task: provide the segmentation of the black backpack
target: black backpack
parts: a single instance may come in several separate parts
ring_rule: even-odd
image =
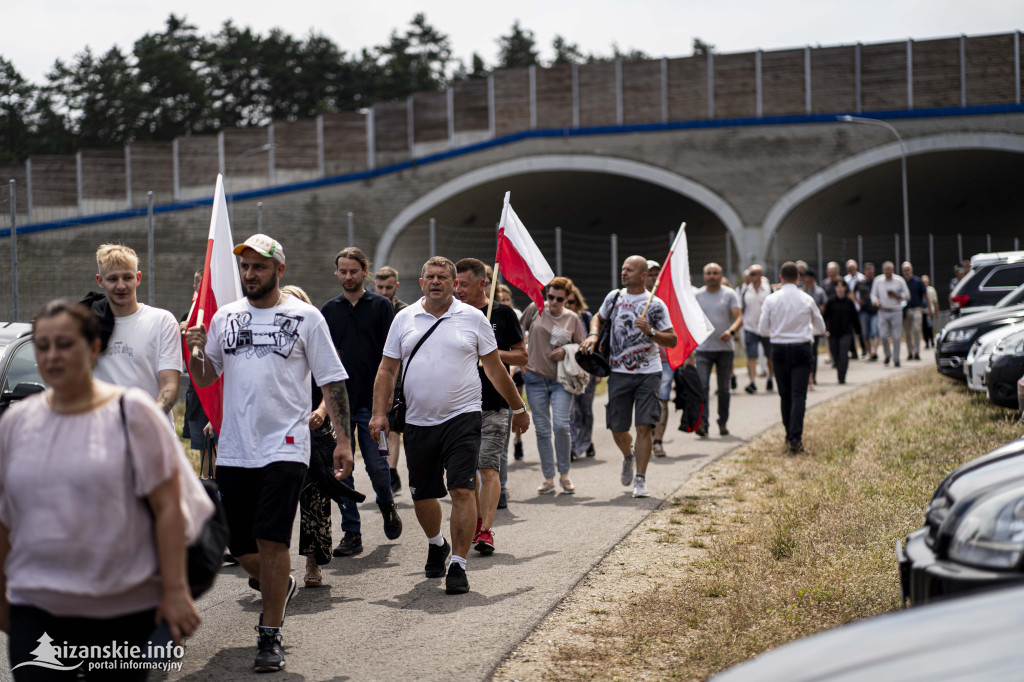
[[[682,412],[679,430],[689,433],[695,431],[701,423],[705,404],[703,400],[703,392],[700,378],[695,366],[691,365],[685,365],[676,369],[674,373],[674,381],[676,389],[676,397],[674,401],[675,407]]]

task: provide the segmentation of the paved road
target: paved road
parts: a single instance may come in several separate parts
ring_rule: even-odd
[[[740,389],[732,393],[730,436],[701,439],[675,430],[679,416],[673,412],[666,444],[667,458],[653,459],[647,475],[652,498],[637,500],[619,482],[621,457],[603,426],[604,398],[596,402],[595,457],[574,463],[571,474],[578,493],[538,496],[534,491],[542,479],[532,430],[524,439],[526,458],[510,465],[510,508],[499,512],[495,524],[496,552],[486,559],[471,551],[467,568],[472,592],[466,595],[446,596],[443,579],[423,578],[426,545],[406,493],[397,498],[406,530],[398,541],[386,541],[374,503],[362,505],[364,554],[335,560],[324,568],[324,587],[299,590],[290,605],[284,630],[287,670],[274,676],[280,680],[487,679],[498,664],[617,543],[700,468],[779,422],[778,395],[762,391],[752,397],[741,390],[747,373],[740,371]],[[165,678],[177,680],[249,680],[256,640],[253,629],[261,609],[259,595],[248,588],[241,568],[229,566],[199,606],[205,622],[190,642],[182,671]],[[882,378],[934,365],[930,352],[919,362],[904,362],[901,370],[861,361],[852,363],[846,386],[837,386],[833,369],[821,364],[818,388],[807,396],[813,406]],[[301,584],[305,559],[296,555],[291,566]],[[364,471],[358,470],[357,485],[369,489]]]

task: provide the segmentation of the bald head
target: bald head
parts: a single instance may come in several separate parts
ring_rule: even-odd
[[[621,282],[623,286],[627,288],[627,293],[642,293],[645,289],[645,283],[648,270],[647,259],[638,255],[633,255],[624,260],[621,270]]]

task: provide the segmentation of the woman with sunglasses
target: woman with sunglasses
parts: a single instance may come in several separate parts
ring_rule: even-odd
[[[580,319],[576,312],[566,309],[565,302],[575,285],[568,278],[556,277],[549,284],[547,290],[547,303],[541,314],[533,303],[524,311],[521,323],[523,329],[528,335],[528,361],[524,375],[526,394],[534,420],[538,448],[544,480],[537,490],[541,494],[554,492],[556,467],[560,477],[560,484],[564,494],[574,494],[575,488],[569,476],[571,456],[571,439],[569,421],[572,396],[557,380],[557,365],[565,356],[565,344],[580,344],[587,337]]]
[[[592,440],[592,435],[594,419],[593,414],[593,404],[596,387],[600,381],[599,377],[592,375],[585,390],[582,394],[573,395],[570,413],[571,457],[573,461],[582,457],[592,457],[596,455]],[[585,329],[589,329],[592,317],[585,300],[577,286],[574,283],[568,295],[565,304],[568,309],[578,314]]]

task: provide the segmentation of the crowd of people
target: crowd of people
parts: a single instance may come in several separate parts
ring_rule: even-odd
[[[193,386],[202,389],[222,380],[216,478],[231,534],[228,549],[261,596],[254,671],[276,671],[285,668],[282,628],[298,584],[291,572],[292,529],[298,512],[306,588],[323,584],[322,565],[364,551],[354,465],[356,443],[388,541],[404,533],[395,497],[406,489],[426,543],[425,578],[444,578],[446,594],[469,592],[467,565],[471,550],[485,557],[495,551],[495,512],[508,506],[509,449],[522,460],[522,435],[533,427],[542,475],[536,494],[575,494],[571,463],[594,455],[594,394],[607,373],[606,425],[621,456],[620,482],[638,499],[650,496],[646,478],[651,457],[666,457],[664,437],[675,374],[665,351],[679,342],[666,305],[655,293],[661,264],[638,255],[624,259],[620,283],[592,314],[573,280],[557,276],[545,288],[543,304],[514,309],[510,292],[479,259],[430,257],[419,272],[420,298],[411,304],[398,300],[399,273],[388,265],[374,271],[362,249],[349,245],[332,261],[341,293],[317,308],[296,285],[281,286],[287,263],[282,243],[258,233],[236,246],[243,298],[221,305],[207,325],[178,323],[170,313],[139,303],[135,294],[142,277],[135,252],[118,244],[97,250],[97,281],[105,296],[90,308],[66,299],[48,304],[32,322],[37,362],[50,390],[16,404],[0,422],[0,573],[0,627],[11,634],[11,665],[24,659],[40,636],[88,626],[94,636],[143,643],[154,627],[165,627],[176,644],[195,630],[200,620],[182,572],[187,535],[213,513],[175,435],[169,414],[177,399],[184,358]],[[907,360],[918,359],[923,323],[938,312],[935,291],[904,262],[900,278],[888,260],[876,278],[873,264],[849,261],[845,278],[832,262],[821,285],[803,262],[785,262],[774,285],[759,264],[749,267],[738,290],[730,287],[719,264],[707,263],[695,298],[714,330],[685,361],[699,374],[703,400],[695,435],[708,439],[711,373],[716,373],[718,435],[727,436],[737,348],[745,353],[749,392],[777,390],[788,449],[800,453],[807,391],[815,385],[819,340],[827,337],[828,360],[844,384],[850,357],[876,361],[880,337],[885,361],[899,367],[901,338],[907,338]],[[193,403],[186,418],[194,439],[213,430]],[[112,548],[125,537],[136,537],[140,549],[129,556]],[[339,507],[341,539],[332,544],[331,500]],[[606,355],[607,372],[586,371],[595,352]],[[25,436],[43,425],[55,438],[43,444]],[[75,563],[59,561],[69,546],[83,548]],[[446,537],[440,498],[452,498]],[[31,505],[23,497],[42,493],[48,503]],[[405,484],[397,466],[404,449]]]

